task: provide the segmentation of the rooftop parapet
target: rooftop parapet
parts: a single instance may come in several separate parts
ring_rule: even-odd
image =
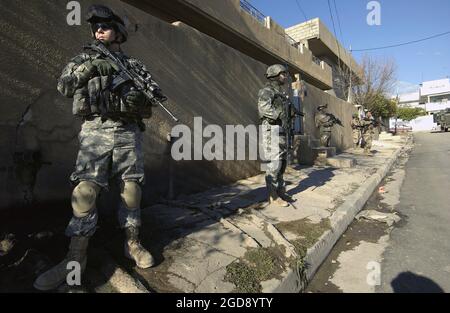
[[[344,48],[335,37],[322,22],[319,18],[316,18],[297,25],[295,25],[286,29],[286,33],[290,35],[297,43],[306,45],[313,53],[316,57],[321,58],[326,57],[332,60],[338,65],[339,60],[357,76],[362,78],[362,69],[354,59],[349,51]]]
[[[284,29],[271,18],[262,14],[244,0],[211,0],[207,1],[201,0],[174,0],[170,1],[160,0],[121,0],[152,14],[159,13],[159,16],[169,16],[186,24],[265,64],[286,63],[295,72],[302,74],[302,78],[309,83],[323,90],[331,89],[333,84],[331,67],[324,62],[314,59],[312,52],[305,47],[299,45],[286,33]]]

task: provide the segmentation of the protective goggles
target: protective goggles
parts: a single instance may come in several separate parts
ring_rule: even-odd
[[[93,26],[93,30],[96,31],[100,29],[100,28],[104,30],[110,30],[114,28],[113,24],[112,23],[102,22],[100,23],[95,23]]]

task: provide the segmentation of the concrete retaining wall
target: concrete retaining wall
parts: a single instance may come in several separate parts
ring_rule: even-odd
[[[2,102],[0,120],[1,167],[0,176],[0,204],[3,208],[22,203],[25,197],[24,184],[29,184],[30,168],[19,169],[19,175],[13,159],[14,151],[40,151],[43,161],[50,163],[41,167],[38,171],[34,188],[36,199],[40,201],[66,199],[70,198],[71,188],[68,178],[74,166],[78,145],[77,136],[81,122],[71,115],[71,99],[66,99],[56,92],[56,80],[67,61],[81,51],[81,47],[90,41],[88,27],[85,22],[80,26],[68,26],[66,22],[66,1],[21,1],[5,0],[0,3],[0,39],[2,46],[0,53],[0,97]],[[205,124],[254,124],[258,122],[256,99],[257,92],[264,82],[266,66],[183,24],[168,24],[119,1],[103,1],[129,20],[131,25],[129,42],[122,47],[127,53],[140,59],[146,64],[170,100],[169,106],[184,124],[192,126],[194,116],[202,116]],[[258,173],[259,166],[258,162],[242,161],[205,162],[181,162],[176,166],[175,189],[177,193],[198,191],[214,185],[227,183]],[[147,122],[148,129],[145,134],[146,171],[147,179],[144,194],[144,204],[154,201],[158,196],[165,195],[168,185],[168,147],[166,136],[174,125],[160,109],[155,109],[153,118]],[[16,128],[28,107],[28,113],[16,136]],[[80,1],[84,15],[87,7],[95,1]],[[138,24],[138,31],[134,33],[134,24]]]
[[[34,187],[34,200],[42,202],[51,201],[61,201],[69,199],[72,188],[68,180],[76,159],[80,121],[72,116],[71,99],[64,99],[56,90],[56,81],[62,69],[69,59],[81,51],[81,47],[89,41],[89,31],[85,22],[80,26],[69,26],[66,22],[66,1],[27,1],[3,0],[0,4],[0,40],[2,47],[0,54],[0,141],[2,149],[0,153],[0,209],[22,205],[31,199],[27,191]],[[125,16],[129,24],[130,38],[123,48],[127,53],[140,59],[146,64],[170,100],[168,106],[184,123],[192,127],[194,116],[203,116],[204,125],[211,124],[223,125],[232,124],[250,125],[258,123],[256,100],[258,90],[264,83],[265,65],[181,23],[168,24],[118,0],[109,0],[101,2],[114,8],[120,15]],[[259,163],[255,161],[185,161],[174,165],[174,192],[178,194],[200,191],[215,185],[225,184],[259,173]],[[166,141],[166,136],[174,125],[160,109],[155,109],[153,118],[147,122],[147,130],[145,134],[146,172],[147,181],[144,192],[143,206],[167,195],[169,181],[169,147]],[[304,111],[308,114],[305,123],[305,131],[317,136],[313,121],[315,107],[323,101],[329,103],[330,110],[347,123],[351,117],[350,105],[327,94],[309,85]],[[351,130],[346,128],[333,133],[333,143],[342,150],[351,144]],[[101,195],[102,206],[109,206],[117,197],[114,187],[111,193]],[[96,1],[80,1],[84,15],[86,8]],[[14,160],[14,152],[24,153]]]

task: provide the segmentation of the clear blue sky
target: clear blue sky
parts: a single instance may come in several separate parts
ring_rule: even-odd
[[[330,0],[336,27],[337,36],[346,48],[359,49],[378,47],[416,40],[442,33],[450,30],[450,0],[379,0],[381,7],[381,26],[369,26],[366,21],[369,11],[366,7],[370,0],[335,0],[339,16],[342,32],[342,38],[339,28],[333,0]],[[358,62],[364,53],[381,58],[393,58],[398,66],[397,78],[401,87],[400,93],[411,89],[412,85],[417,85],[423,81],[445,78],[450,75],[450,34],[442,37],[406,46],[382,50],[365,52],[353,52],[354,56]],[[332,33],[333,29],[327,0],[248,0],[254,6],[264,14],[270,16],[279,24],[285,28],[306,21],[296,2],[298,2],[309,20],[318,16],[327,26]]]

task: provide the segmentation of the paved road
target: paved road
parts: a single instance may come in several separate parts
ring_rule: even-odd
[[[415,144],[409,156],[402,155],[395,166],[382,183],[386,193],[374,192],[364,209],[387,213],[395,211],[402,217],[402,221],[391,228],[384,223],[362,220],[353,222],[331,252],[309,285],[306,292],[450,292],[450,133],[416,133],[414,137]],[[379,287],[367,280],[373,268],[367,267],[370,261],[380,265],[381,274]]]
[[[376,292],[437,292],[441,291],[450,292],[450,133],[419,133],[414,135],[415,145],[406,167],[406,174],[400,194],[400,204],[396,205],[396,210],[406,217],[406,221],[401,228],[394,228],[389,241],[389,245],[384,254],[381,270],[381,285]]]

